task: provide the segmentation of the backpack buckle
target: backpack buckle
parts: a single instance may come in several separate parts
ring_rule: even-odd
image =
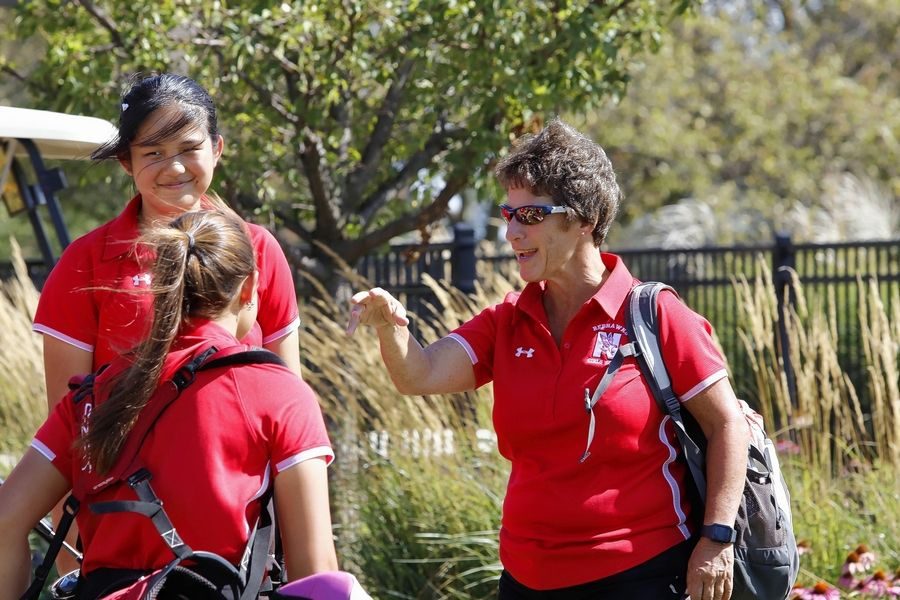
[[[127,482],[130,487],[134,487],[145,481],[151,480],[151,473],[145,468],[141,468],[130,476],[128,477]]]

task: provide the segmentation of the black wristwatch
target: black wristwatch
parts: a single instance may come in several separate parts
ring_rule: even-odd
[[[735,542],[737,533],[733,527],[717,523],[714,523],[710,525],[704,525],[701,529],[701,535],[715,542],[726,544]]]

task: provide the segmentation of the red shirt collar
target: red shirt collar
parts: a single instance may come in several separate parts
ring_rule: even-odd
[[[635,280],[619,256],[609,253],[601,253],[601,259],[609,273],[605,282],[589,300],[597,303],[611,319],[615,318],[635,283]],[[546,288],[546,281],[528,283],[516,302],[516,308],[528,314],[540,322],[546,322],[547,318],[542,300],[543,293]]]
[[[166,364],[161,375],[161,382],[170,378],[174,372],[178,368],[187,360],[206,349],[213,346],[220,350],[230,347],[240,345],[239,341],[229,332],[214,322],[206,319],[195,319],[189,324],[185,324],[174,341],[166,360]]]
[[[141,204],[141,195],[137,194],[129,202],[121,213],[109,223],[103,253],[103,260],[110,260],[119,258],[133,249],[135,240],[139,239],[140,233],[139,219]],[[205,210],[215,207],[205,194],[201,199],[201,205]]]
[[[103,254],[103,260],[110,260],[118,258],[132,250],[135,241],[139,236],[139,218],[141,199],[139,193],[128,203],[123,211],[109,223]]]

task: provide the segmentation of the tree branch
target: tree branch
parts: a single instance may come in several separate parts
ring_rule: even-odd
[[[412,59],[406,59],[401,63],[395,78],[386,94],[378,111],[377,120],[362,155],[359,165],[346,177],[345,196],[349,205],[353,203],[353,199],[361,196],[362,191],[374,175],[396,120],[397,110],[403,99],[405,90],[413,70],[415,63]]]
[[[460,166],[448,179],[440,193],[436,196],[432,203],[413,213],[407,213],[386,224],[380,228],[366,235],[343,244],[342,255],[349,264],[355,264],[356,260],[401,234],[421,228],[439,219],[446,213],[449,201],[465,187],[471,177],[471,170],[466,166]]]
[[[116,47],[125,49],[126,46],[116,24],[101,10],[90,0],[76,0],[88,13],[92,15],[97,22],[105,29],[109,32]]]
[[[238,72],[239,77],[250,87],[270,106],[283,118],[287,121],[296,125],[299,120],[297,116],[285,108],[284,103],[281,98],[255,82],[244,72]]]
[[[319,152],[320,140],[309,128],[305,128],[299,147],[300,157],[307,179],[315,208],[315,230],[317,239],[327,243],[338,241],[340,234],[337,221],[338,216],[335,209],[330,202],[321,169],[321,157]]]
[[[217,169],[225,190],[224,197],[228,205],[235,209],[242,217],[250,214],[260,207],[259,201],[253,196],[242,191],[235,181],[229,177],[225,166],[220,163]],[[265,207],[288,229],[309,244],[313,244],[314,236],[302,224],[297,217],[273,205]]]
[[[443,128],[432,134],[421,149],[411,156],[404,166],[392,177],[383,182],[374,192],[360,203],[356,212],[362,221],[366,221],[386,203],[389,192],[400,187],[413,179],[419,170],[427,166],[436,155],[447,149],[453,140],[463,138],[467,133],[464,129],[458,129]]]
[[[302,118],[294,113],[289,113],[289,117],[285,117],[292,123],[298,140],[298,156],[308,182],[315,211],[315,238],[326,243],[333,243],[340,239],[337,209],[330,200],[329,191],[323,176],[320,148],[322,144],[321,139],[304,122]],[[286,58],[282,64],[282,71],[288,96],[293,106],[299,106],[298,82],[299,72],[295,65]],[[282,105],[281,110],[287,114],[287,109]]]
[[[337,150],[338,164],[344,164],[348,162],[349,148],[353,140],[353,132],[350,124],[351,118],[350,102],[352,95],[351,87],[349,84],[340,95],[340,102],[336,102],[329,111],[341,134]],[[353,53],[355,50],[360,12],[356,10],[352,0],[345,0],[340,3],[347,16],[348,27],[347,40],[347,45]],[[335,199],[345,209],[345,200],[339,197]],[[339,193],[336,189],[335,194]]]
[[[28,83],[28,79],[23,75],[18,72],[8,65],[4,64],[5,65],[0,65],[0,72],[6,73],[19,81],[23,83]]]

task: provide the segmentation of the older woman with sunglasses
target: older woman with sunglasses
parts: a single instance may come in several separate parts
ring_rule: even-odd
[[[416,396],[471,390],[492,381],[494,386],[493,418],[500,453],[512,462],[500,529],[500,557],[504,567],[499,584],[499,599],[606,599],[657,600],[689,596],[694,600],[727,600],[731,594],[733,551],[731,543],[698,535],[702,525],[734,524],[741,495],[749,434],[726,374],[724,360],[713,343],[710,324],[669,293],[660,294],[658,318],[663,358],[671,374],[673,390],[707,435],[707,504],[704,510],[693,510],[687,497],[686,472],[672,424],[659,410],[633,358],[627,358],[595,407],[596,429],[591,437],[584,397],[595,389],[619,346],[628,342],[625,320],[626,299],[636,282],[617,255],[599,252],[618,207],[621,195],[611,164],[602,148],[557,119],[538,134],[522,141],[495,169],[509,199],[500,208],[508,223],[507,236],[526,286],[424,349],[410,334],[404,307],[379,287],[353,295],[348,333],[361,323],[376,328],[384,362],[399,392]]]

